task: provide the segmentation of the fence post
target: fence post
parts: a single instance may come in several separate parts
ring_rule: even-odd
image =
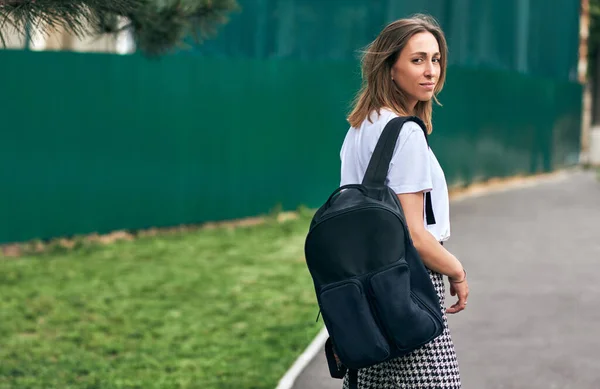
[[[582,108],[581,137],[580,156],[580,164],[586,165],[589,164],[589,146],[591,122],[592,103],[591,88],[589,84],[587,74],[588,62],[587,58],[588,54],[589,20],[589,0],[581,0],[580,12],[579,45],[578,74],[578,82],[583,85]]]

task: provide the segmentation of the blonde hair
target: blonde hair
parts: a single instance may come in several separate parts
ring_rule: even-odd
[[[379,115],[381,108],[388,108],[400,116],[413,115],[417,116],[426,124],[429,134],[432,130],[432,101],[418,101],[412,113],[407,106],[407,96],[391,79],[390,72],[400,53],[413,35],[423,32],[429,32],[436,38],[440,51],[440,74],[434,90],[433,100],[441,106],[436,96],[442,89],[445,81],[447,62],[447,43],[443,32],[435,19],[426,15],[418,14],[409,18],[397,20],[386,26],[373,42],[369,44],[363,52],[361,63],[362,85],[353,103],[353,108],[347,119],[352,127],[358,128],[365,119],[371,121],[370,114],[374,109]]]

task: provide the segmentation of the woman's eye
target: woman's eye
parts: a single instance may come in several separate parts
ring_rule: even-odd
[[[413,63],[421,63],[425,60],[422,58],[417,58],[412,60]],[[438,63],[440,62],[440,58],[433,58],[432,61],[434,63]]]

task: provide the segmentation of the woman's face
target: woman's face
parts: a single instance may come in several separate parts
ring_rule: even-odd
[[[440,75],[440,56],[438,43],[434,35],[428,32],[422,32],[414,35],[410,38],[406,45],[400,53],[396,62],[391,69],[391,76],[395,83],[408,97],[408,102],[410,109],[414,108],[418,101],[429,101],[433,96],[436,85]]]

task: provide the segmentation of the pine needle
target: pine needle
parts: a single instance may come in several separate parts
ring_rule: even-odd
[[[192,37],[197,44],[214,35],[218,26],[227,22],[227,15],[238,8],[237,0],[19,0],[13,0],[0,3],[0,43],[5,46],[7,29],[12,29],[23,36],[28,33],[48,35],[60,28],[79,38],[107,34],[115,34],[127,29],[131,30],[137,47],[149,56],[161,55],[184,46],[185,39]],[[118,27],[118,17],[126,17],[130,22],[124,27]]]

